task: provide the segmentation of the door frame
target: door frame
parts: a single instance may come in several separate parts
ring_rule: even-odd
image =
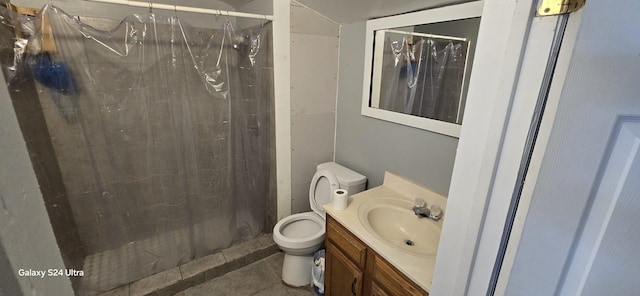
[[[447,212],[439,245],[431,291],[433,295],[484,295],[489,287],[505,224],[528,133],[551,47],[558,16],[534,17],[539,4],[538,0],[515,1],[485,0],[480,27],[473,72],[471,77],[465,114],[448,197]],[[496,294],[500,296],[506,286],[527,211],[535,181],[550,132],[580,23],[579,11],[577,17],[571,16],[568,23],[547,103],[547,108],[529,168],[527,182],[522,194],[498,283]]]
[[[556,116],[558,106],[571,60],[571,58],[578,34],[582,17],[582,9],[571,14],[568,21],[562,46],[558,58],[558,62],[553,77],[553,81],[551,85],[544,115],[541,123],[537,141],[533,152],[527,174],[527,182],[524,184],[519,205],[516,212],[514,225],[509,240],[505,254],[501,273],[499,275],[496,291],[496,295],[504,295],[519,245],[529,209],[533,196],[544,157],[549,141]]]

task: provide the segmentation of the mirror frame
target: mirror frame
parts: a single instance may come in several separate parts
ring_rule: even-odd
[[[478,17],[482,16],[483,1],[476,1],[467,3],[426,10],[371,20],[366,22],[365,50],[364,59],[364,72],[362,102],[361,114],[366,116],[438,133],[457,138],[459,138],[461,128],[461,124],[456,124],[428,118],[370,107],[372,77],[374,42],[374,32],[378,30],[409,26],[420,25]],[[471,73],[465,73],[466,76]]]

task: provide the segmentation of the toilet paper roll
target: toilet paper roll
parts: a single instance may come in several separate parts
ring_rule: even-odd
[[[333,207],[337,210],[344,210],[347,208],[348,204],[348,191],[343,189],[337,189],[334,191],[333,198]]]

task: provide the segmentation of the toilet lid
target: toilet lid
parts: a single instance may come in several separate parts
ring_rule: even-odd
[[[310,187],[309,194],[310,206],[313,211],[323,218],[325,218],[326,213],[322,206],[329,203],[333,202],[333,194],[334,190],[339,189],[339,183],[335,175],[331,171],[324,169],[319,169],[314,175]]]

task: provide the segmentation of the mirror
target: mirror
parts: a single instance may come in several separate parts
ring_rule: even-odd
[[[459,138],[470,74],[472,67],[482,8],[482,1],[472,2],[367,21],[366,38],[365,67],[363,90],[362,114],[368,116],[435,132]]]

